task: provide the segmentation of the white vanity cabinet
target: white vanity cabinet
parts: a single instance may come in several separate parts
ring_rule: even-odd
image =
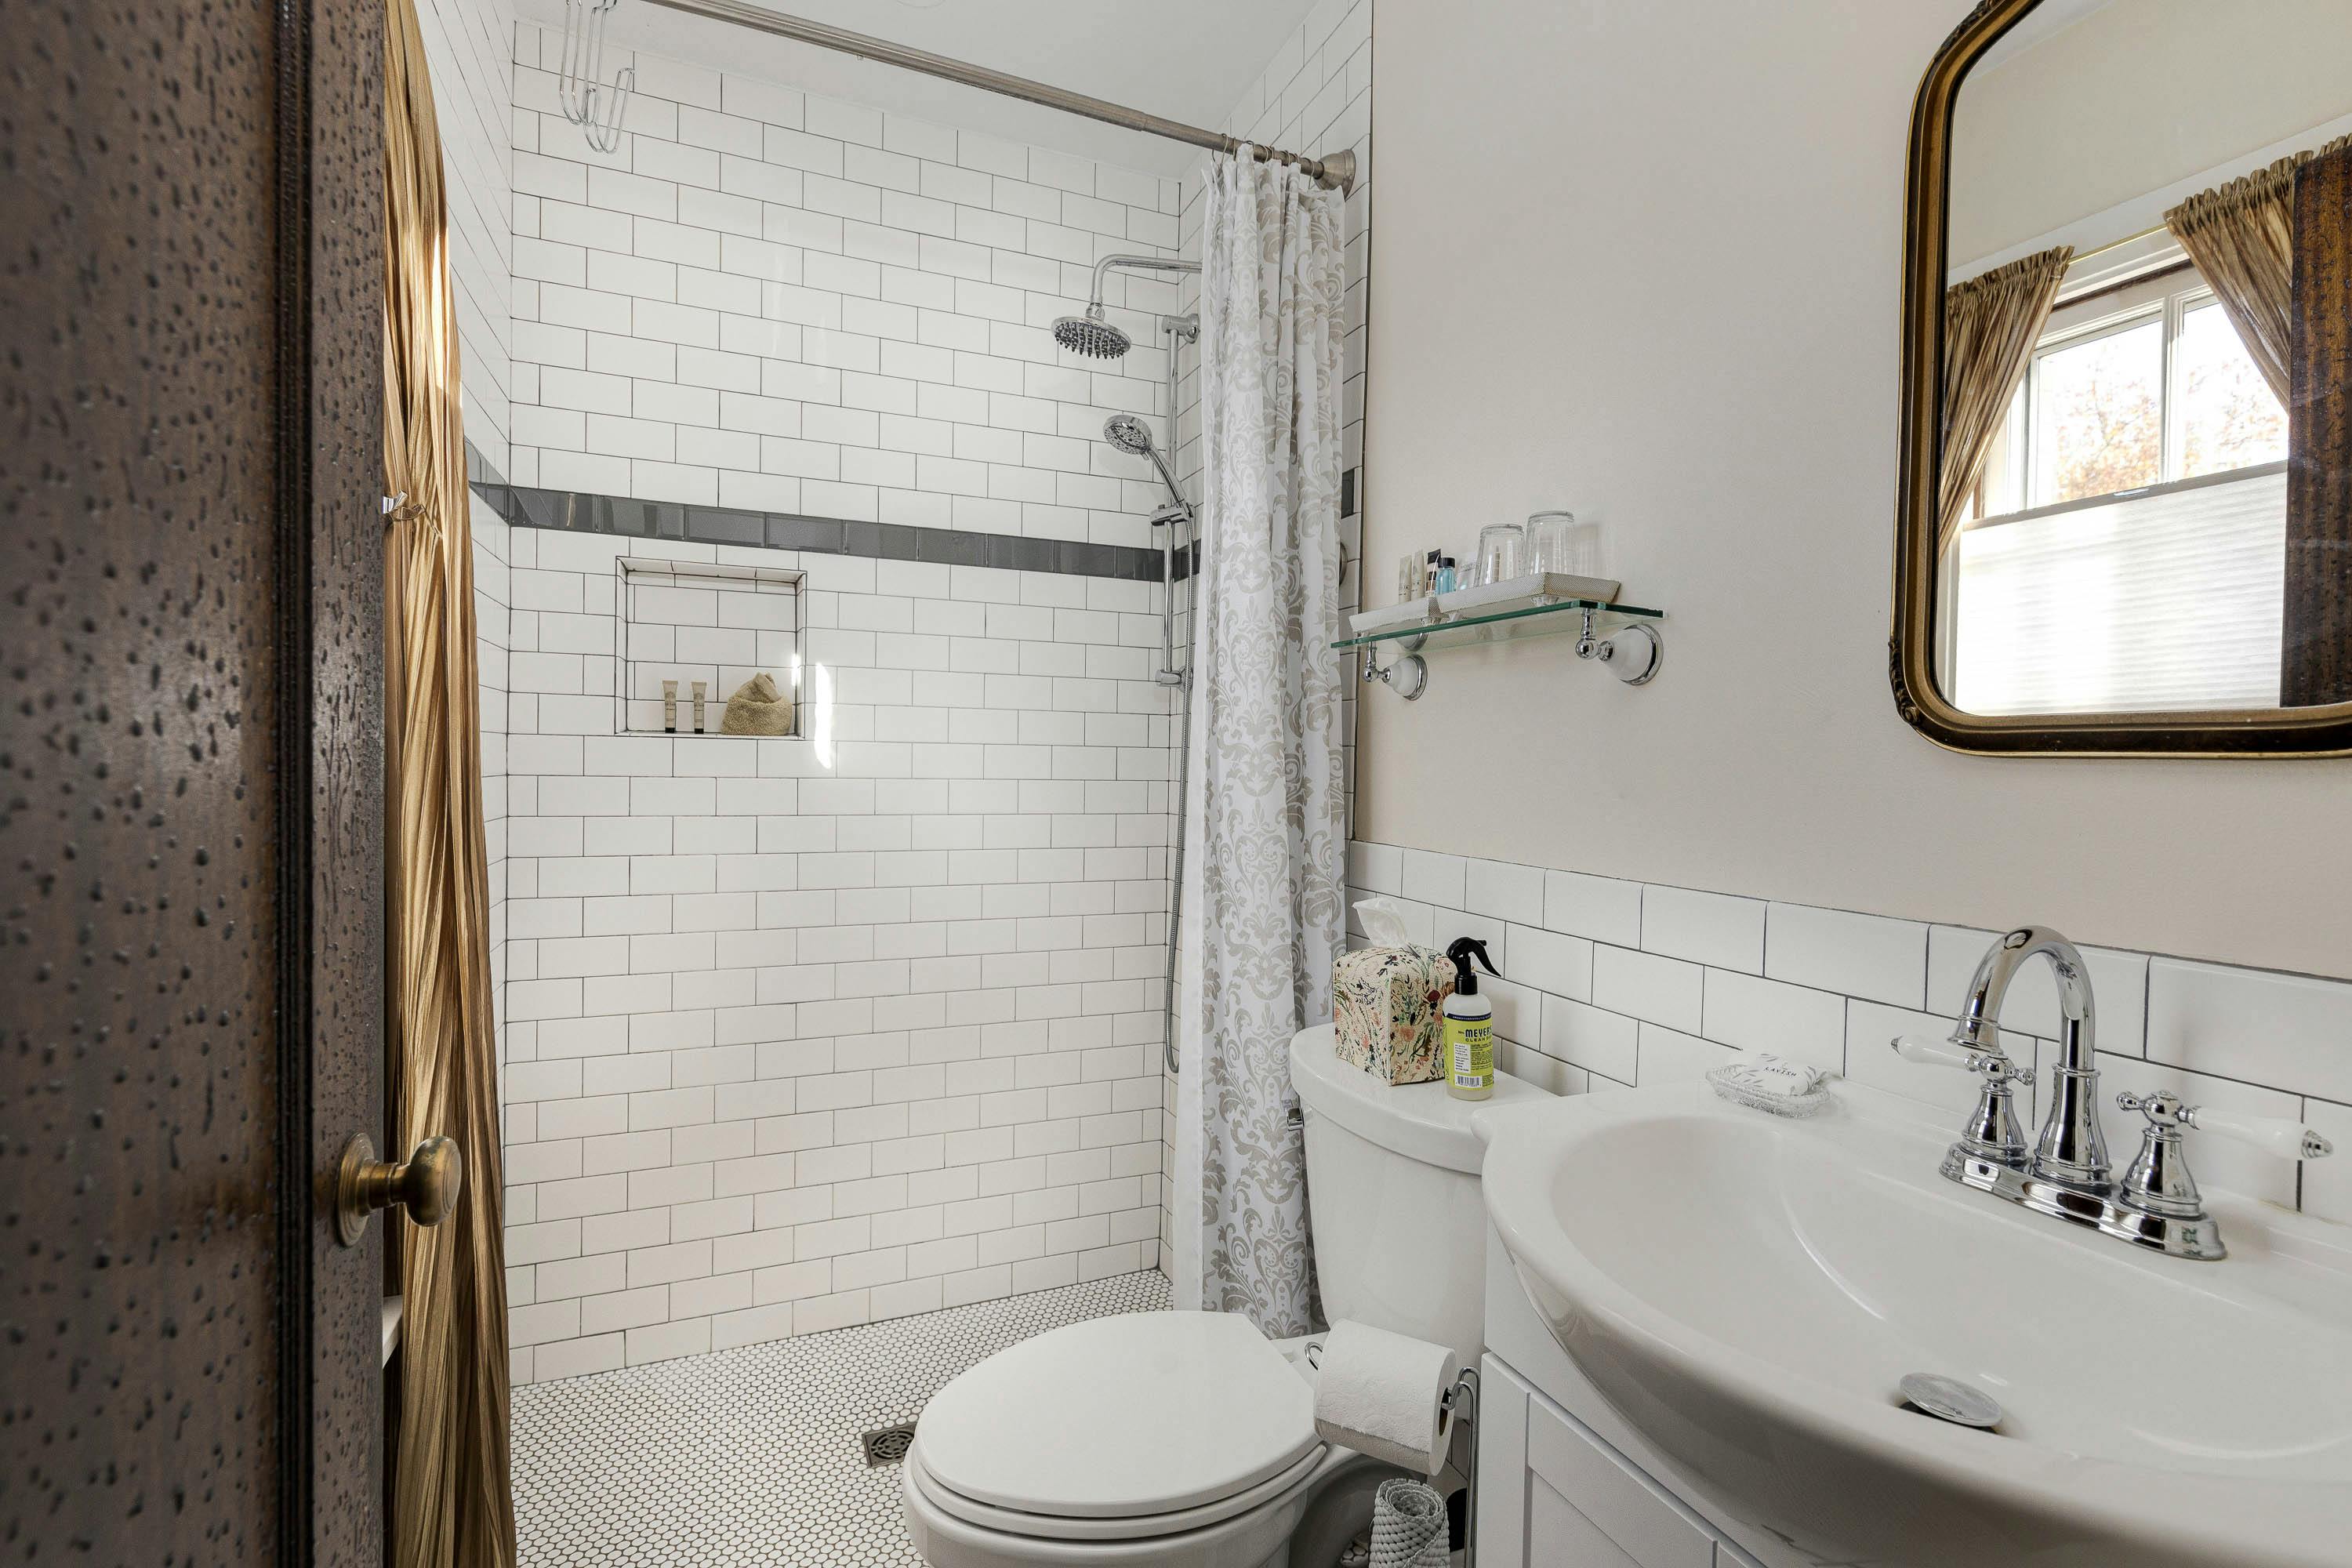
[[[1482,1403],[1487,1424],[1480,1449],[1480,1568],[1753,1568],[1755,1560],[1491,1353],[1483,1359]]]
[[[1504,1251],[1489,1231],[1486,1274],[1486,1352],[1482,1362],[1477,1546],[1480,1568],[1811,1568],[1811,1560],[1750,1527],[1734,1524],[1611,1409],[1557,1345],[1524,1296]]]

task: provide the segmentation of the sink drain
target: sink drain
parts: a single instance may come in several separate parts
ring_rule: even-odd
[[[909,1422],[861,1434],[860,1444],[866,1464],[871,1468],[897,1463],[905,1458],[914,1436],[915,1423]]]
[[[2004,1411],[1998,1402],[1977,1387],[1949,1377],[1927,1373],[1911,1373],[1901,1378],[1897,1388],[1909,1406],[1937,1419],[1976,1428],[1992,1428],[2003,1418]]]

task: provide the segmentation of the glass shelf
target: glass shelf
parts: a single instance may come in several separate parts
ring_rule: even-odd
[[[1593,636],[1601,639],[1627,626],[1664,618],[1664,611],[1622,604],[1580,599],[1564,599],[1549,604],[1512,607],[1484,614],[1463,615],[1434,622],[1391,627],[1332,642],[1332,649],[1349,649],[1392,643],[1404,654],[1451,647],[1580,632],[1590,613]]]

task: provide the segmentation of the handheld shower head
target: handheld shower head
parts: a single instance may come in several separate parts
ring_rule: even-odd
[[[1156,446],[1146,423],[1136,415],[1123,413],[1111,416],[1104,427],[1104,439],[1116,448],[1129,454],[1150,458],[1179,507],[1189,510],[1169,465]]]
[[[1131,455],[1142,456],[1154,454],[1155,447],[1148,427],[1140,418],[1134,415],[1122,413],[1112,416],[1104,426],[1104,437],[1108,443]]]
[[[1115,359],[1124,356],[1132,345],[1129,334],[1103,320],[1100,306],[1092,306],[1084,316],[1062,316],[1055,321],[1053,330],[1055,339],[1061,346],[1086,356],[1105,359]]]

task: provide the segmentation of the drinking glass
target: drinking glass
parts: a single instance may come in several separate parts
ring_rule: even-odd
[[[1601,524],[1591,521],[1580,522],[1567,510],[1534,513],[1528,521],[1529,570],[1603,578],[1605,566]]]
[[[1497,523],[1483,527],[1478,535],[1475,563],[1476,581],[1480,586],[1507,581],[1520,574],[1525,534],[1521,525],[1515,523]]]
[[[1538,511],[1530,515],[1526,523],[1528,569],[1533,572],[1556,573],[1570,570],[1564,563],[1568,553],[1570,531],[1575,521],[1572,513],[1563,510]]]

